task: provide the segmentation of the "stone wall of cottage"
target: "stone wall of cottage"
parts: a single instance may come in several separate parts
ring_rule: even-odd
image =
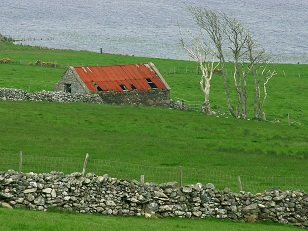
[[[176,182],[171,182],[159,184],[151,183],[141,183],[135,180],[113,178],[107,175],[98,176],[93,173],[89,173],[84,176],[80,173],[74,173],[66,175],[60,172],[40,173],[20,173],[12,170],[0,173],[0,204],[4,207],[24,207],[36,210],[46,211],[53,207],[60,208],[81,213],[91,213],[107,215],[122,216],[170,217],[191,218],[213,218],[246,221],[244,222],[267,221],[276,222],[304,227],[308,228],[308,194],[303,191],[294,191],[290,190],[282,191],[275,189],[261,193],[253,194],[249,192],[231,192],[229,188],[222,190],[216,190],[214,185],[210,183],[203,185],[199,183],[178,187]]]
[[[99,93],[104,102],[109,104],[124,105],[150,105],[148,106],[158,105],[162,106],[171,104],[170,103],[170,91],[168,90],[156,89],[151,89],[147,91],[141,91],[133,90],[135,91],[115,92],[101,92]]]
[[[66,70],[66,71],[61,78],[61,80],[55,84],[54,89],[52,89],[56,92],[69,92],[73,94],[85,94],[87,93],[86,86],[82,83],[81,82],[78,77],[76,77],[77,74],[70,68]],[[68,83],[70,86],[70,90],[68,90]]]

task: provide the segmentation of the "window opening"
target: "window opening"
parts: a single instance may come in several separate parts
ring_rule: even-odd
[[[120,87],[121,87],[123,91],[128,91],[128,90],[125,85],[120,85]]]
[[[152,82],[153,81],[149,78],[146,78],[146,80],[152,89],[153,88],[157,88],[156,84]]]
[[[65,84],[64,87],[64,91],[70,93],[71,93],[71,89],[72,91],[71,86],[73,84]]]
[[[102,91],[102,88],[94,81],[92,81],[92,84],[96,87],[97,91]]]
[[[136,90],[137,88],[132,84],[130,84],[130,85],[132,89],[132,90]]]

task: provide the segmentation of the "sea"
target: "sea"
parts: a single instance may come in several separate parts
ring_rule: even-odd
[[[0,4],[0,34],[14,38],[20,44],[65,49],[81,50],[128,55],[173,59],[190,60],[189,56],[180,45],[180,39],[184,31],[198,32],[198,27],[187,10],[188,6],[199,6],[235,17],[252,33],[254,39],[260,47],[264,48],[272,58],[272,62],[283,63],[308,63],[308,0],[178,0],[3,0]]]

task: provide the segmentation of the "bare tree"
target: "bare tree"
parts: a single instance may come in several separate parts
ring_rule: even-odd
[[[247,100],[248,96],[247,83],[247,78],[251,73],[254,77],[255,94],[254,109],[256,118],[260,118],[261,113],[266,97],[266,85],[268,81],[275,73],[270,71],[262,71],[262,75],[258,75],[258,70],[267,60],[264,59],[264,51],[256,52],[255,48],[255,44],[249,31],[236,19],[225,14],[218,13],[215,11],[200,7],[189,7],[189,10],[198,26],[205,31],[211,43],[214,44],[216,50],[216,54],[222,69],[223,80],[227,106],[232,116],[236,118],[247,118]],[[229,91],[230,85],[228,84],[229,80],[229,76],[226,70],[226,63],[228,58],[233,64],[233,69],[232,76],[234,85],[234,89],[237,97],[236,101],[231,99]],[[263,80],[263,89],[264,97],[261,103],[260,81]],[[230,102],[236,102],[232,106]]]
[[[266,86],[269,80],[275,75],[276,75],[276,71],[272,71],[268,69],[267,70],[269,59],[270,58],[266,57],[264,49],[258,50],[256,45],[254,41],[252,39],[250,35],[247,40],[247,45],[249,65],[249,69],[253,76],[254,80],[254,87],[255,91],[254,102],[254,114],[255,118],[260,119],[261,117],[264,121],[265,119],[265,114],[263,110],[263,108],[265,101],[267,97],[267,91]],[[258,70],[261,70],[261,74],[258,74]],[[263,84],[263,88],[260,87],[261,84]],[[261,96],[263,92],[263,98],[262,100]]]
[[[214,70],[218,68],[219,63],[215,63],[215,51],[207,46],[204,42],[202,33],[200,33],[199,37],[194,37],[189,31],[187,34],[190,39],[192,44],[190,46],[185,43],[183,38],[180,40],[183,47],[187,52],[193,59],[195,61],[199,64],[200,69],[202,73],[200,81],[200,86],[202,91],[204,95],[204,101],[202,105],[202,111],[204,114],[211,115],[215,114],[211,109],[209,97],[210,96],[210,92],[211,80],[213,76]],[[211,57],[207,60],[209,55]]]

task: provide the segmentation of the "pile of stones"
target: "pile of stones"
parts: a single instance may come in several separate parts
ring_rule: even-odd
[[[107,175],[98,176],[93,173],[89,173],[84,176],[80,173],[64,174],[60,172],[40,173],[20,173],[13,170],[0,173],[0,200],[3,206],[24,207],[36,210],[46,211],[53,207],[84,213],[90,213],[120,216],[172,217],[189,218],[214,218],[234,220],[242,220],[248,222],[263,220],[295,225],[308,228],[308,196],[306,192],[300,191],[282,191],[277,189],[255,194],[247,192],[232,193],[228,187],[223,190],[217,190],[214,185],[210,183],[203,185],[199,183],[178,188],[177,182],[169,182],[161,184],[149,183],[141,183],[135,180],[113,178]]]

